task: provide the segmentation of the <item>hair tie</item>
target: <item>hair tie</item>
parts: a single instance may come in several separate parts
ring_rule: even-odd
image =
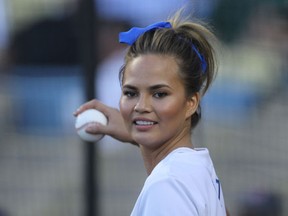
[[[121,43],[125,43],[129,45],[131,45],[137,40],[139,36],[150,30],[154,29],[163,28],[170,28],[173,26],[169,23],[171,22],[158,22],[156,23],[155,23],[143,28],[135,27],[131,28],[129,31],[125,32],[121,32],[119,35],[119,42]]]

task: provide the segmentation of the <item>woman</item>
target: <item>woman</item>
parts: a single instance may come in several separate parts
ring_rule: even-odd
[[[181,20],[179,13],[167,22],[159,22],[144,28],[133,28],[127,32],[120,33],[120,42],[130,45],[127,51],[124,64],[120,71],[120,80],[122,91],[120,102],[120,112],[103,104],[96,100],[91,101],[83,105],[75,112],[75,116],[87,109],[94,108],[103,112],[107,117],[109,122],[107,126],[95,124],[86,130],[90,133],[101,133],[112,136],[121,141],[134,143],[139,146],[148,175],[143,188],[137,200],[131,215],[136,216],[177,215],[181,216],[190,215],[221,216],[226,215],[223,197],[220,182],[216,174],[207,149],[203,148],[194,148],[191,139],[191,130],[198,124],[200,117],[200,100],[212,82],[215,72],[215,60],[211,40],[215,38],[208,29],[201,25],[189,21]]]

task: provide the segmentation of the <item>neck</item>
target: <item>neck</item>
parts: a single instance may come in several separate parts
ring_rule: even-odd
[[[191,140],[190,135],[188,135],[183,137],[179,140],[175,140],[171,142],[164,144],[157,148],[153,149],[140,145],[141,153],[144,161],[144,165],[146,169],[148,175],[150,175],[152,171],[161,160],[162,160],[170,153],[174,150],[178,148],[183,147],[193,148],[193,146]]]

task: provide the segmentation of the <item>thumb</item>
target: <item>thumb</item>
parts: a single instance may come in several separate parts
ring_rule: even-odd
[[[105,134],[106,136],[107,132],[107,126],[100,123],[94,122],[95,123],[90,123],[85,130],[87,133],[94,134]]]

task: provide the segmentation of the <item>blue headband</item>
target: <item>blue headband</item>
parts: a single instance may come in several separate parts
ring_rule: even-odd
[[[155,23],[143,28],[135,27],[131,28],[129,31],[125,32],[121,32],[119,35],[119,42],[127,44],[131,46],[138,38],[140,36],[146,32],[154,29],[163,28],[172,28],[172,26],[170,22],[159,22]],[[201,68],[203,73],[205,72],[207,68],[207,64],[204,58],[199,52],[196,47],[192,44],[192,48],[195,52],[199,58],[201,62]]]
[[[192,48],[195,52],[199,58],[201,62],[201,65],[202,73],[206,73],[205,72],[207,68],[207,63],[204,57],[202,57],[204,56],[200,54],[196,47],[192,44]]]
[[[144,28],[134,27],[129,30],[130,31],[125,32],[121,32],[119,35],[119,42],[121,43],[125,43],[129,45],[131,45],[137,40],[140,35],[144,34],[144,33],[153,29],[164,28],[170,28],[173,26],[168,22],[159,22],[150,25]]]

